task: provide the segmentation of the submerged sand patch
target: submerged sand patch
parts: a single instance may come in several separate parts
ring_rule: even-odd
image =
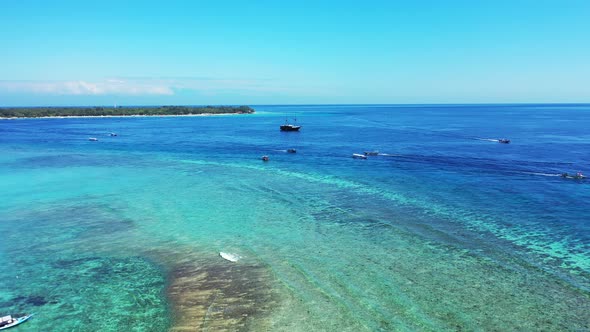
[[[213,253],[197,253],[189,250],[190,254],[170,253],[161,252],[156,255],[166,260],[165,264],[169,267],[168,284],[166,291],[172,310],[172,326],[170,331],[241,331],[259,329],[266,325],[265,321],[271,312],[272,308],[278,305],[278,297],[273,289],[274,278],[269,268],[256,262],[245,260],[237,262],[230,262]]]
[[[254,265],[238,265],[228,262],[219,261],[206,263],[201,262],[196,264],[186,263],[175,268],[170,275],[171,279],[167,292],[174,309],[173,327],[170,331],[221,330],[235,331],[240,330],[247,330],[250,322],[268,314],[274,301],[269,285],[269,276],[263,267]]]

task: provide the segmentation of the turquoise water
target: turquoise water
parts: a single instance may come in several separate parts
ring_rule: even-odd
[[[590,172],[590,105],[380,106],[258,106],[254,115],[200,117],[42,119],[0,121],[0,245],[0,314],[36,312],[35,318],[19,327],[19,331],[57,330],[72,331],[164,331],[224,330],[321,331],[590,330],[590,210],[584,203],[590,200],[590,182],[561,179],[557,173]],[[303,127],[300,133],[282,133],[277,129],[286,115],[295,116]],[[352,159],[350,154],[379,149],[382,155],[363,160]],[[220,258],[219,251],[239,255],[242,259],[233,263]],[[491,140],[503,137],[513,139],[507,146]],[[267,164],[259,160],[262,154],[271,157]],[[287,154],[286,148],[297,148],[297,154]]]

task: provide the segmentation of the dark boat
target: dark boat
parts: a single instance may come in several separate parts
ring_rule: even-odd
[[[584,175],[580,172],[579,172],[575,174],[562,173],[561,176],[562,178],[571,179],[579,180],[586,179],[586,176]]]
[[[281,131],[300,131],[298,130],[302,127],[301,126],[295,125],[288,123],[288,121],[286,118],[285,124],[281,125],[280,128]],[[296,122],[296,119],[295,120]]]
[[[265,155],[266,156],[262,156],[262,161],[269,161],[269,157]]]
[[[296,153],[296,149],[291,148],[286,150],[288,151],[286,152],[291,153]]]
[[[508,139],[498,139],[498,141],[499,143],[508,144],[510,143],[510,140]]]
[[[298,130],[302,127],[290,124],[283,124],[285,125],[281,125],[280,128],[281,131],[300,131]]]

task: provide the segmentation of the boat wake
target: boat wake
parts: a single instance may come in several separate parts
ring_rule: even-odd
[[[485,138],[480,138],[476,137],[472,139],[484,141],[495,142],[499,142],[499,139]]]
[[[527,160],[499,159],[460,157],[452,157],[436,155],[403,154],[379,153],[378,156],[394,159],[398,167],[403,163],[417,163],[431,166],[435,165],[440,168],[451,169],[476,170],[479,172],[484,171],[490,173],[505,174],[552,177],[563,177],[563,173],[559,171],[566,165],[570,168],[574,164],[570,162],[540,162]]]
[[[534,175],[538,176],[553,177],[557,177],[561,176],[561,174],[549,173],[531,172],[520,172],[518,173],[525,174]]]

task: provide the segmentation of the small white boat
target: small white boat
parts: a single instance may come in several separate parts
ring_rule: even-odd
[[[92,137],[88,138],[89,141],[98,141],[98,138]]]
[[[0,330],[9,329],[7,328],[13,327],[25,322],[33,316],[33,314],[29,314],[31,315],[21,316],[23,317],[14,318],[10,315],[2,317],[0,317]]]
[[[232,253],[221,252],[219,253],[222,258],[231,262],[235,262],[239,261],[242,257],[236,254]]]
[[[578,180],[581,180],[586,179],[586,176],[584,175],[580,172],[579,172],[575,174],[562,173],[560,176],[563,178]]]
[[[354,153],[352,156],[352,158],[359,159],[367,159],[367,156],[363,154],[358,154]]]

